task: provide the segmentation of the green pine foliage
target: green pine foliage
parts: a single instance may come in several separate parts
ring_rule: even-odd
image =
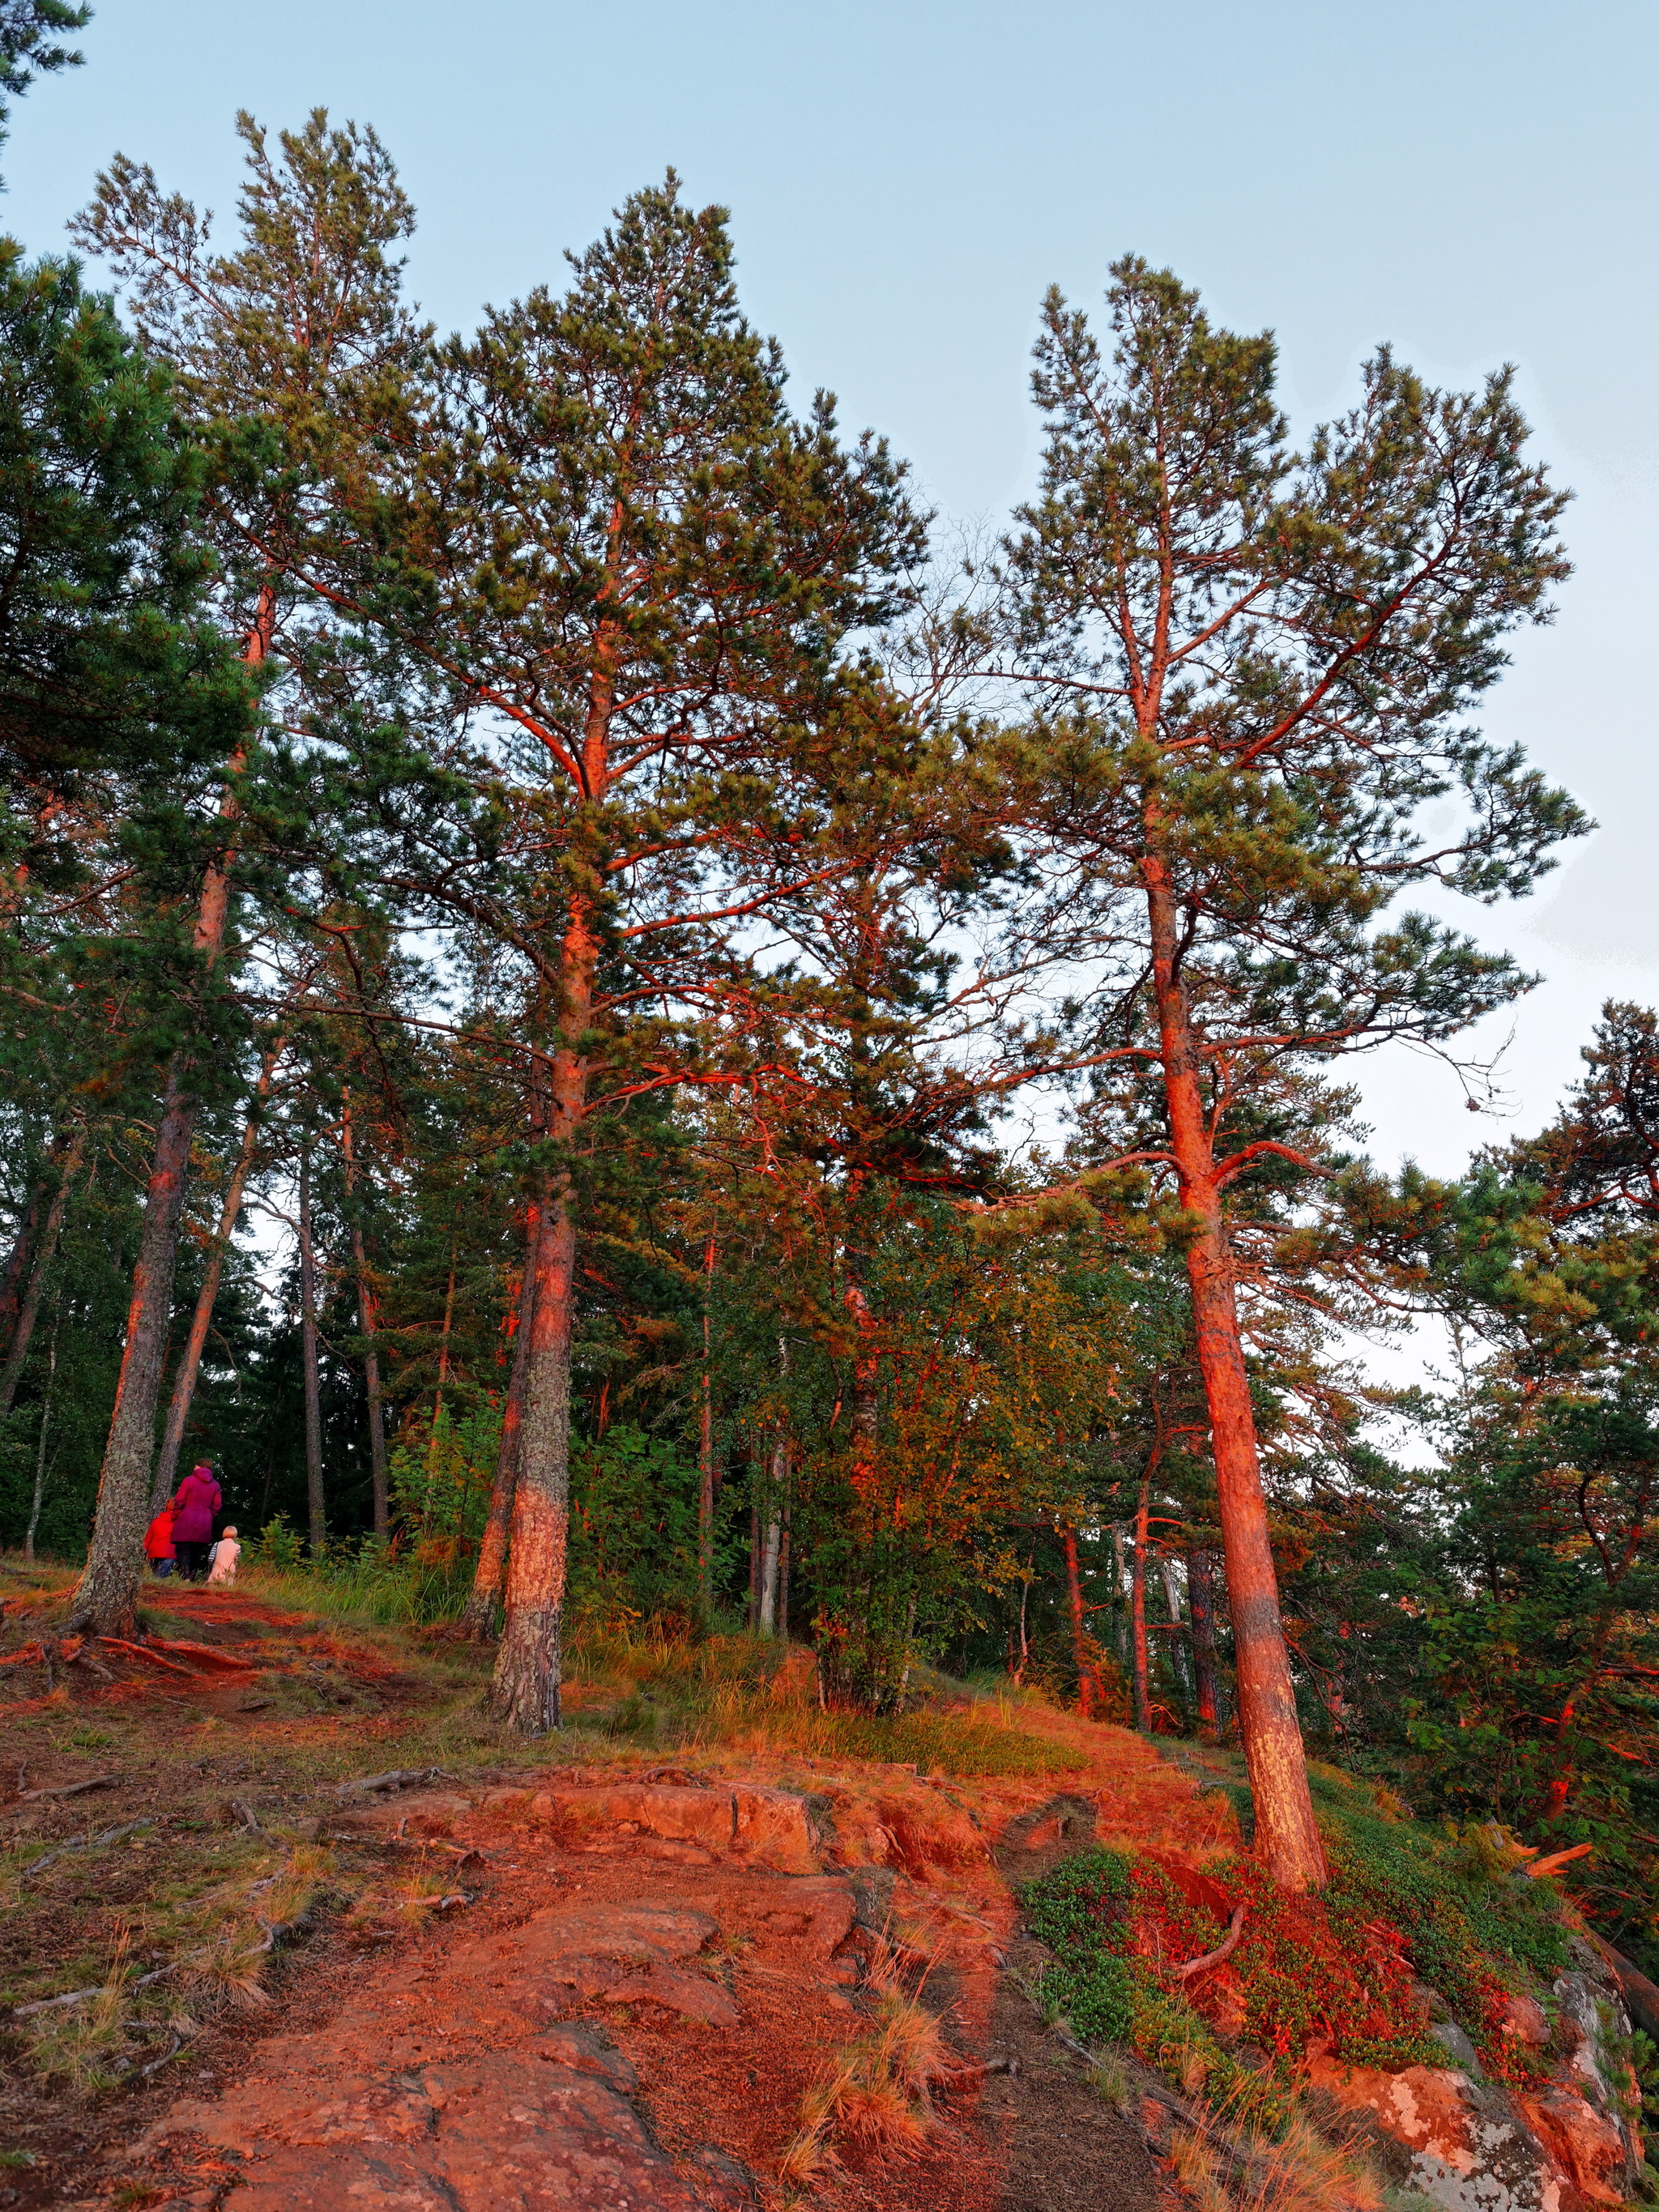
[[[1225,1748],[1234,1722],[1222,1532],[1187,1277],[1205,1222],[1180,1199],[1143,907],[1146,866],[1167,872],[1231,1257],[1285,1634],[1305,1737],[1366,1794],[1315,1775],[1331,1853],[1327,1930],[1408,1918],[1414,1960],[1479,2042],[1494,1990],[1559,1963],[1551,1897],[1492,1871],[1584,1843],[1559,1883],[1610,1939],[1658,1966],[1659,1022],[1644,1007],[1610,1006],[1557,1118],[1446,1183],[1370,1164],[1336,1059],[1391,1036],[1442,1048],[1529,980],[1447,923],[1401,910],[1413,886],[1488,900],[1527,890],[1584,818],[1468,717],[1566,577],[1559,493],[1530,458],[1510,376],[1444,392],[1379,352],[1349,412],[1291,453],[1270,337],[1224,331],[1171,273],[1122,260],[1100,326],[1052,296],[1037,354],[1044,476],[998,556],[953,576],[896,455],[788,390],[782,352],[744,317],[730,220],[665,180],[634,194],[568,270],[440,344],[403,289],[414,210],[375,132],[317,113],[285,133],[240,118],[247,179],[228,243],[143,165],[118,156],[75,234],[121,286],[118,307],[68,264],[0,245],[0,1539],[76,1559],[92,1516],[164,1086],[184,1066],[196,1112],[158,1428],[204,1287],[220,1268],[181,1459],[210,1458],[255,1556],[398,1620],[452,1620],[465,1606],[510,1426],[531,1215],[556,1203],[575,1232],[568,1340],[539,1372],[543,1492],[569,1510],[568,1599],[580,1639],[728,1656],[739,1637],[811,1645],[823,1747],[993,1771],[1006,1745],[916,1704],[937,1663]],[[1152,1869],[1095,1855],[1030,1893],[1055,2005],[1086,2038],[1119,2036],[1228,2087],[1214,2040],[1127,1941],[1135,1911],[1195,1945],[1206,1930]],[[1409,1306],[1455,1333],[1457,1387],[1393,1401],[1425,1447],[1392,1461],[1343,1335]],[[0,0],[0,117],[85,16],[64,0]],[[1258,1897],[1257,2027],[1291,2040],[1308,1927]],[[1329,1959],[1321,1987],[1357,2056],[1383,2044]],[[221,855],[228,921],[211,961],[191,932]],[[308,1534],[307,1420],[320,1438],[324,1525]],[[390,1513],[377,1527],[371,1394],[383,1416]],[[1064,1126],[1050,1152],[1024,1126],[1033,1085]],[[301,1162],[314,1296],[297,1267]],[[1427,843],[1425,799],[1458,817]]]

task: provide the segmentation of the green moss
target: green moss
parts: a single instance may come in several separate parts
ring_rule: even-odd
[[[792,1729],[796,1747],[817,1756],[915,1765],[920,1772],[967,1778],[1012,1774],[1062,1774],[1077,1771],[1085,1763],[1075,1750],[1012,1725],[922,1712],[887,1717],[830,1713],[806,1716]]]
[[[1093,1962],[1075,1966],[1055,1964],[1046,1968],[1037,1980],[1037,1996],[1046,2014],[1054,2021],[1065,2020],[1076,2037],[1088,2044],[1132,2041],[1137,1991],[1128,1961],[1109,1954]]]
[[[1568,1964],[1568,1936],[1555,1895],[1544,1885],[1513,1880],[1501,1863],[1469,1850],[1456,1838],[1409,1820],[1387,1818],[1367,1790],[1328,1771],[1314,1784],[1332,1878],[1324,1901],[1334,1932],[1352,1931],[1356,1950],[1364,1928],[1379,1923],[1398,1932],[1415,1972],[1440,1994],[1487,2064],[1505,2074],[1528,2065],[1526,2051],[1495,2031],[1504,1990],[1551,1979]]]
[[[1038,1996],[1049,2017],[1067,2019],[1076,2036],[1091,2042],[1129,2040],[1133,2024],[1133,1990],[1129,1964],[1123,1954],[1124,1917],[1129,1894],[1129,1863],[1116,1852],[1098,1846],[1084,1851],[1022,1887],[1021,1900],[1030,1929],[1056,1956],[1039,1978]]]

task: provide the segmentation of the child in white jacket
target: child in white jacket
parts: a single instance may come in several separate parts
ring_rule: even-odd
[[[210,1584],[229,1584],[234,1583],[240,1549],[235,1527],[227,1527],[210,1553],[210,1568],[207,1579]]]

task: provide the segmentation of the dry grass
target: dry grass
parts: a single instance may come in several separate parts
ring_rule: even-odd
[[[183,1978],[210,2013],[223,2008],[245,2012],[263,2010],[270,2001],[262,1979],[271,1947],[269,1936],[250,1939],[249,1930],[228,1927],[184,1965]]]
[[[279,1932],[337,1885],[334,1859],[325,1846],[301,1843],[286,1847],[261,1838],[231,1877],[195,1888],[137,1907],[121,1926],[96,1993],[29,2015],[25,2025],[28,2060],[43,2079],[62,2081],[76,2095],[112,2087],[140,2069],[151,2072],[199,2033],[204,2023],[226,2013],[261,2011],[271,2002],[264,1983]],[[74,1987],[86,1967],[79,1961],[61,1960],[48,1977]],[[164,1964],[141,1973],[138,1963],[161,1957]]]
[[[916,2149],[935,2125],[932,2092],[954,2071],[941,2032],[940,2019],[894,1986],[880,1992],[873,2032],[845,2048],[833,2072],[803,2099],[800,2128],[783,2154],[779,2175],[786,2187],[801,2187],[839,2165],[842,2148],[865,2161]]]
[[[453,1864],[433,1861],[424,1848],[418,1861],[396,1879],[362,1892],[354,1902],[349,1918],[356,1924],[418,1926],[428,1913],[444,1911],[462,1899],[456,1887]]]
[[[1170,2157],[1180,2181],[1199,2212],[1382,2212],[1388,2199],[1383,2188],[1352,2142],[1335,2142],[1324,2136],[1303,2115],[1294,2113],[1278,2140],[1255,2126],[1229,2127],[1223,2116],[1206,2112],[1200,2128],[1177,2130],[1171,2144]]]
[[[124,2060],[128,1985],[132,1978],[130,1929],[121,1929],[103,1985],[96,1996],[76,2005],[35,2014],[27,2042],[31,2062],[46,2080],[60,2081],[77,2096],[114,2087],[128,2070]]]

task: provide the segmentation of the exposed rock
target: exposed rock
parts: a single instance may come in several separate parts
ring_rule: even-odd
[[[631,2095],[638,2087],[638,2075],[629,2058],[609,2045],[597,2030],[581,2022],[570,2022],[550,2029],[540,2039],[537,2055],[580,2072],[595,2074],[620,2093]]]
[[[1550,2023],[1542,2008],[1535,2000],[1522,1995],[1512,1994],[1508,1996],[1498,2024],[1502,2033],[1528,2047],[1540,2051],[1547,2048],[1551,2040]]]
[[[736,1849],[776,1871],[806,1874],[817,1871],[819,1863],[805,1800],[790,1791],[739,1784],[734,1790]]]
[[[329,1814],[325,1824],[331,1832],[344,1834],[397,1832],[400,1828],[419,1836],[449,1835],[456,1820],[465,1819],[472,1810],[472,1800],[457,1792],[429,1791],[371,1799]]]
[[[1448,2019],[1434,2022],[1431,2030],[1432,2036],[1443,2045],[1453,2064],[1474,2079],[1484,2079],[1484,2073],[1472,2042],[1465,2032],[1452,2021]]]
[[[1346,2112],[1370,2117],[1376,2155],[1391,2176],[1448,2212],[1567,2212],[1550,2154],[1499,2089],[1451,2068],[1412,2067],[1395,2073],[1345,2065],[1328,2056],[1314,2056],[1307,2067],[1310,2084]]]
[[[1543,2096],[1522,2100],[1526,2112],[1540,2139],[1585,2199],[1593,2203],[1624,2205],[1627,2196],[1627,2148],[1624,2130],[1608,2113],[1598,2110],[1583,2095],[1562,2085],[1553,2085]]]
[[[857,1902],[852,1883],[843,1878],[821,1877],[800,1880],[790,1886],[785,1911],[800,1922],[795,1932],[802,1935],[816,1954],[827,1958],[838,1949],[853,1930],[857,1915]]]
[[[489,1790],[482,1802],[486,1811],[515,1811],[554,1822],[562,1839],[574,1849],[608,1849],[619,1840],[637,1838],[645,1855],[695,1865],[735,1852],[760,1866],[784,1873],[811,1874],[821,1864],[807,1802],[796,1792],[757,1785],[684,1783],[563,1781],[545,1789],[504,1788]]]
[[[694,2161],[720,2212],[750,2212],[763,2203],[763,2193],[757,2176],[739,2160],[710,2146],[696,2153]]]
[[[1630,1960],[1607,1943],[1597,1944],[1614,1975],[1627,2014],[1655,2040],[1659,2042],[1659,1988]]]
[[[518,2012],[532,2022],[568,2007],[572,1990],[585,1997],[602,1995],[618,1981],[621,1968],[659,1969],[695,1956],[717,1929],[709,1916],[687,1907],[595,1904],[544,1908],[516,1928],[456,1948],[446,1958],[446,1978],[461,1992],[475,1988],[491,2008]]]
[[[276,2112],[234,2199],[237,2212],[339,2212],[342,2206],[383,2206],[409,2212],[707,2212],[716,2194],[685,2179],[653,2143],[627,2098],[590,2072],[558,2063],[511,2055],[471,2063],[430,2065],[391,2088],[399,2122],[398,2135],[356,2133],[341,2141],[298,2134]]]
[[[617,1784],[601,1788],[560,1788],[537,1793],[530,1801],[532,1812],[555,1820],[564,1832],[578,1838],[597,1829],[616,1830],[625,1821],[651,1835],[726,1854],[732,1846],[736,1812],[732,1792],[725,1789],[707,1790],[637,1784]]]
[[[607,2002],[623,2003],[648,2002],[660,2005],[684,2016],[721,2027],[736,2027],[741,2019],[737,2007],[726,1990],[698,1975],[678,1972],[668,1966],[653,1965],[647,1972],[622,1978],[599,1992]]]
[[[690,1908],[597,1903],[583,1906],[544,1908],[530,1917],[518,1932],[544,1957],[560,1954],[602,1954],[619,1957],[663,1955],[678,1960],[694,1956],[717,1931],[717,1923],[707,1914]]]

